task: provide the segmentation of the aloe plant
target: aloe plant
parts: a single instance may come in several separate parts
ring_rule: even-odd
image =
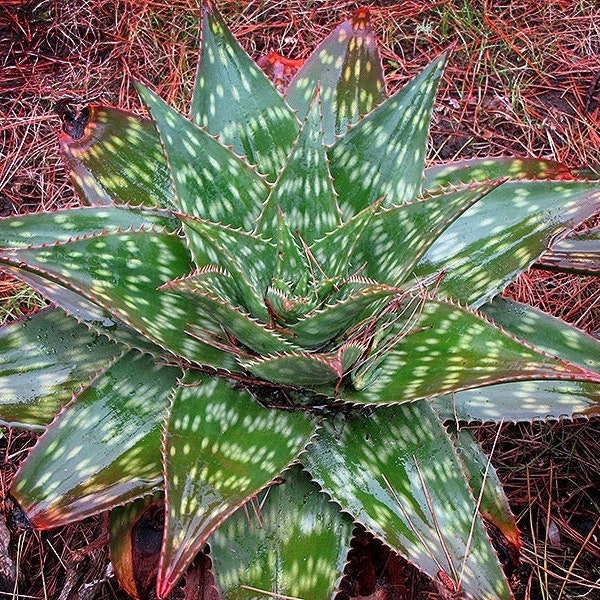
[[[216,586],[224,598],[332,598],[343,574],[355,522],[363,526],[453,594],[480,599],[511,598],[511,592],[491,536],[518,552],[519,533],[494,469],[463,423],[554,418],[597,411],[600,388],[599,342],[561,321],[498,294],[575,226],[600,210],[600,182],[583,180],[565,166],[544,160],[484,159],[424,168],[430,112],[447,57],[441,55],[402,89],[388,98],[376,43],[365,8],[357,11],[314,50],[283,97],[239,46],[213,5],[204,13],[202,50],[189,119],[175,111],[144,85],[137,88],[152,118],[147,120],[109,106],[90,106],[87,126],[78,140],[63,132],[60,143],[84,206],[0,219],[0,266],[47,297],[53,306],[1,328],[0,413],[3,423],[44,432],[16,474],[10,491],[33,525],[44,530],[111,509],[111,558],[124,590],[143,598],[155,584],[157,597],[165,599],[198,552],[209,545]],[[150,507],[165,502],[162,546],[155,576],[139,575],[135,530]]]

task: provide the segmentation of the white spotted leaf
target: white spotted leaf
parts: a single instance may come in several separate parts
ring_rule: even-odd
[[[90,378],[103,369],[122,353],[123,349],[105,338],[93,333],[84,325],[78,324],[76,320],[68,317],[62,311],[48,308],[14,322],[0,327],[0,352],[3,358],[0,368],[0,422],[32,428],[41,428],[48,424],[60,410],[82,386],[87,384]]]
[[[461,466],[448,435],[430,407],[423,402],[378,409],[366,418],[359,415],[338,418],[325,424],[302,457],[302,461],[321,488],[368,529],[434,579],[440,579],[440,571],[470,598],[492,600],[511,599],[511,593],[495,552],[487,536]]]
[[[155,364],[151,357],[132,351],[115,361],[99,374],[51,424],[26,459],[12,483],[11,492],[32,523],[38,528],[51,528],[101,512],[149,492],[161,484],[160,453],[160,430],[168,399],[176,385],[179,369]]]
[[[217,140],[176,111],[146,87],[138,84],[137,89],[153,118],[161,138],[175,191],[175,203],[179,211],[190,216],[227,224],[233,227],[251,228],[268,193],[267,185],[260,176],[237,156]]]
[[[318,95],[313,101],[288,159],[270,193],[256,226],[256,231],[268,238],[273,238],[277,230],[279,212],[282,212],[289,227],[293,232],[299,232],[304,242],[309,245],[329,231],[337,227],[342,220],[337,204],[323,142],[320,105]],[[310,198],[309,202],[297,202],[300,197]]]
[[[288,412],[262,407],[245,389],[233,387],[226,379],[189,373],[173,400],[165,433],[166,531],[159,569],[157,591],[158,597],[165,597],[198,551],[217,527],[242,504],[255,495],[294,460],[307,443],[314,430],[313,423],[301,412]]]
[[[192,361],[217,367],[236,369],[235,361],[226,353],[184,334],[188,323],[195,322],[218,332],[218,324],[202,320],[186,299],[157,289],[166,281],[180,277],[190,270],[190,256],[179,236],[153,231],[130,231],[92,236],[50,246],[5,250],[0,253],[0,263],[18,267],[60,284],[90,300],[133,328],[145,338]]]
[[[353,528],[352,519],[327,499],[309,479],[299,466],[294,466],[282,474],[281,480],[234,513],[209,539],[210,549],[217,585],[222,596],[232,600],[250,600],[257,597],[278,596],[306,598],[331,598],[343,573]]]
[[[417,277],[424,277],[442,271],[446,272],[439,286],[439,293],[458,299],[476,307],[494,296],[526,269],[545,251],[550,239],[600,211],[600,183],[572,181],[507,181],[492,191],[453,222],[435,241],[420,260],[415,270]]]
[[[339,197],[338,201],[345,217],[352,216],[379,199],[385,198],[385,206],[410,201],[421,194],[430,114],[437,89],[446,61],[446,56],[442,55],[428,66],[424,71],[345,133],[329,150],[328,155],[331,161],[330,168]]]
[[[210,134],[218,136],[223,144],[232,145],[236,154],[246,156],[249,162],[257,165],[259,171],[268,176],[268,181],[273,181],[283,165],[298,131],[298,122],[293,112],[257,65],[246,53],[227,28],[217,9],[212,5],[204,12],[201,56],[192,99],[191,114],[194,121],[201,126],[205,126]]]
[[[387,335],[392,340],[381,339],[381,360],[359,370],[353,379],[357,390],[349,389],[341,394],[349,401],[369,403],[405,402],[431,396],[515,380],[558,379],[570,379],[600,383],[600,375],[570,362],[540,352],[505,333],[473,312],[445,301],[426,299],[418,314],[410,314],[393,325]],[[396,331],[404,332],[396,339]]]
[[[338,135],[343,134],[349,125],[357,122],[360,117],[368,113],[385,99],[385,81],[376,39],[370,24],[369,11],[365,6],[353,12],[350,18],[339,25],[327,37],[313,52],[292,80],[286,92],[287,101],[298,113],[299,118],[303,119],[308,112],[311,99],[316,89],[320,87],[323,104],[325,144],[332,144]]]
[[[76,140],[64,132],[59,136],[60,148],[69,169],[71,179],[83,202],[92,205],[124,204],[168,207],[174,207],[174,197],[165,160],[158,135],[152,121],[116,108],[93,105],[89,107],[90,117],[82,138]]]

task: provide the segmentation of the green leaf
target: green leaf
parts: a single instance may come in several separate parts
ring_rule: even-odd
[[[509,181],[494,189],[449,226],[436,240],[421,259],[415,270],[417,277],[423,278],[442,271],[446,272],[439,286],[439,294],[457,298],[476,307],[495,295],[531,265],[545,250],[552,237],[577,224],[600,210],[600,187],[599,183],[564,181],[539,181],[513,182]]]
[[[346,219],[383,197],[387,206],[412,200],[421,195],[421,191],[430,115],[438,85],[446,62],[446,56],[442,55],[403,88],[363,119],[335,143],[329,151],[330,167],[342,211]]]
[[[474,389],[461,391],[448,395],[439,396],[432,399],[433,405],[442,418],[449,420],[488,422],[525,421],[570,418],[583,415],[600,414],[600,385],[596,383],[573,381],[522,381],[505,383]]]
[[[0,368],[0,423],[32,428],[43,427],[49,423],[60,410],[82,386],[86,385],[91,377],[111,363],[122,352],[122,348],[93,333],[85,326],[66,316],[61,310],[45,309],[18,321],[0,327],[0,353],[3,358]]]
[[[283,212],[287,223],[291,230],[300,232],[305,243],[309,245],[316,239],[321,238],[325,233],[334,229],[340,224],[341,219],[328,166],[328,161],[323,144],[320,104],[317,97],[315,97],[289,157],[264,206],[256,226],[256,232],[267,238],[273,238],[278,228],[278,217],[279,211]]]
[[[166,163],[157,132],[152,122],[116,108],[97,106],[90,106],[90,118],[83,137],[76,141],[64,132],[59,138],[60,148],[70,170],[71,179],[83,202],[91,205],[124,204],[154,206],[169,208],[174,206],[174,198]]]
[[[217,140],[181,115],[143,85],[138,85],[137,89],[154,120],[162,141],[176,194],[175,202],[179,210],[185,214],[219,223],[223,222],[233,227],[252,228],[269,190],[263,179],[245,163]]]
[[[227,301],[215,295],[211,288],[201,279],[197,279],[192,276],[167,283],[162,288],[187,297],[196,309],[204,313],[206,317],[214,319],[220,326],[237,340],[255,352],[261,354],[270,354],[292,349],[296,347],[283,338],[274,330],[267,327]],[[199,327],[190,324],[188,331],[209,343],[214,334],[204,331]],[[245,353],[244,349],[239,347],[238,352]]]
[[[149,231],[157,229],[163,229],[169,232],[177,232],[181,223],[167,211],[161,210],[115,206],[92,206],[59,210],[52,212],[43,212],[21,215],[8,218],[0,218],[0,248],[20,248],[65,242],[77,238],[128,229]]]
[[[467,475],[467,480],[475,498],[479,505],[479,513],[489,522],[499,529],[514,548],[515,553],[521,546],[520,535],[505,492],[501,482],[491,462],[491,458],[486,455],[470,430],[462,428],[456,431],[452,428],[451,433],[457,444],[459,451],[459,457]]]
[[[476,158],[458,161],[429,167],[424,170],[423,188],[431,191],[445,188],[450,185],[468,184],[474,182],[484,182],[494,180],[544,179],[565,180],[570,180],[574,178],[569,168],[565,165],[554,161],[542,159],[518,158],[498,157],[500,158]]]
[[[195,259],[198,266],[215,265],[226,271],[232,278],[238,290],[237,303],[257,318],[267,322],[268,315],[264,300],[264,295],[269,284],[275,267],[276,250],[273,244],[259,236],[234,229],[228,226],[184,216],[182,220],[194,234]]]
[[[585,368],[541,353],[511,337],[473,312],[444,301],[428,300],[423,304],[421,314],[409,317],[396,323],[389,334],[393,342],[386,346],[387,340],[382,340],[381,346],[373,348],[372,352],[382,354],[380,362],[361,371],[355,377],[354,382],[359,392],[349,389],[342,392],[343,398],[353,402],[376,403],[405,402],[416,399],[459,390],[515,380],[538,379],[573,379],[600,383],[600,376]],[[399,339],[394,338],[395,331],[403,332]]]
[[[363,313],[367,318],[376,313],[377,309],[382,308],[388,299],[399,294],[399,289],[384,285],[375,284],[364,287],[356,293],[336,302],[334,301],[317,310],[312,311],[296,323],[290,324],[289,329],[293,333],[296,344],[308,349],[316,349],[329,342],[333,342],[351,326],[359,322]]]
[[[290,106],[298,111],[298,118],[304,119],[315,91],[319,86],[323,102],[325,144],[332,144],[338,134],[343,134],[349,125],[357,122],[360,116],[365,115],[385,99],[385,82],[376,39],[369,21],[369,9],[364,7],[355,11],[350,18],[339,25],[314,51],[294,77],[287,90],[286,96]]]
[[[352,259],[355,269],[365,265],[362,274],[375,280],[390,285],[400,285],[412,275],[415,264],[445,229],[467,209],[493,190],[499,184],[495,183],[486,183],[477,186],[456,190],[452,190],[408,204],[404,204],[379,211],[360,235]]]
[[[204,13],[201,56],[192,99],[191,114],[194,121],[202,126],[206,126],[209,133],[218,136],[223,144],[232,146],[237,154],[247,156],[249,162],[257,164],[258,168],[272,183],[283,165],[298,131],[298,122],[292,111],[261,70],[247,54],[231,34],[215,7],[211,5]]]
[[[434,579],[439,579],[441,571],[469,597],[493,600],[512,598],[509,587],[476,509],[475,502],[467,485],[463,471],[447,433],[427,403],[411,403],[376,410],[368,416],[339,417],[334,421],[325,423],[301,460],[312,476],[327,493],[357,520]]]
[[[243,388],[235,388],[224,379],[190,373],[174,397],[166,432],[165,444],[166,512],[166,529],[157,585],[158,597],[165,597],[194,556],[221,522],[261,489],[275,476],[291,463],[308,441],[315,428],[302,412],[287,412],[264,408]]]
[[[527,305],[519,303],[508,298],[498,297],[491,302],[481,307],[480,311],[505,331],[545,352],[600,374],[600,341],[558,318]]]
[[[600,228],[596,227],[572,235],[556,241],[536,262],[536,267],[554,271],[575,273],[581,275],[600,275]]]
[[[152,491],[161,482],[160,453],[160,425],[166,409],[166,404],[180,373],[178,369],[155,364],[152,358],[132,351],[116,361],[90,383],[47,429],[20,468],[13,482],[11,492],[35,527],[45,529],[65,524],[97,513]]]
[[[238,369],[232,357],[183,333],[191,322],[218,332],[216,323],[203,321],[185,298],[162,292],[156,289],[166,281],[182,276],[190,270],[189,254],[181,238],[175,235],[150,231],[131,231],[100,235],[51,246],[13,250],[0,253],[0,262],[26,270],[55,282],[91,300],[155,343],[190,360],[200,363],[228,369]]]
[[[352,520],[326,499],[308,479],[299,467],[295,466],[283,473],[281,481],[270,487],[248,505],[239,509],[218,528],[209,540],[216,581],[222,597],[232,600],[245,600],[288,596],[303,598],[332,598],[343,573],[353,528]]]

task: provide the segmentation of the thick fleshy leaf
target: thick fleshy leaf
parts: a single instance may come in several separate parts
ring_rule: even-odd
[[[289,105],[298,111],[299,118],[303,120],[307,113],[311,99],[318,85],[323,101],[325,144],[331,144],[335,141],[336,135],[344,133],[348,125],[355,123],[385,99],[385,82],[376,39],[370,24],[368,8],[362,7],[354,12],[350,18],[339,25],[314,51],[294,77],[287,90],[286,95]]]
[[[329,152],[330,168],[339,197],[338,201],[345,217],[350,217],[384,196],[386,206],[411,201],[421,195],[424,163],[426,154],[429,119],[438,84],[446,62],[447,56],[443,55],[434,61],[419,75],[353,127],[333,145]]]
[[[490,523],[498,528],[516,552],[521,548],[520,536],[515,517],[512,513],[506,494],[494,467],[491,462],[491,458],[486,455],[470,430],[462,428],[457,431],[453,428],[451,432],[459,448],[459,457],[466,472],[468,482],[475,498],[479,503],[479,513]]]
[[[257,164],[259,171],[268,176],[269,181],[274,181],[283,165],[298,131],[298,122],[292,111],[261,70],[246,53],[228,30],[216,8],[212,4],[204,14],[202,37],[202,51],[192,99],[191,114],[195,122],[206,127],[210,134],[218,136],[223,144],[231,145],[237,154],[246,156],[251,163]]]
[[[160,427],[167,403],[180,373],[178,369],[155,364],[151,357],[132,351],[116,361],[77,396],[76,401],[67,407],[47,429],[20,468],[12,484],[11,492],[35,527],[44,529],[60,525],[92,515],[152,491],[161,481],[160,456]]]
[[[3,265],[3,270],[31,286],[47,300],[70,316],[83,323],[93,332],[102,336],[129,349],[136,349],[154,356],[158,358],[167,356],[168,352],[152,342],[116,317],[107,310],[76,292],[45,277],[18,267]]]
[[[61,150],[66,159],[72,180],[84,203],[100,205],[123,204],[170,207],[174,206],[174,198],[166,163],[157,132],[152,122],[134,114],[114,108],[99,106],[90,106],[90,118],[82,138],[75,140],[64,132],[59,138]]]
[[[159,291],[158,287],[167,281],[181,276],[190,270],[189,254],[179,236],[149,231],[132,231],[100,235],[45,247],[20,249],[0,252],[0,261],[27,270],[56,282],[89,299],[135,329],[150,340],[182,356],[199,363],[230,369],[238,369],[229,355],[182,333],[186,330],[188,323],[195,323],[218,332],[217,325],[202,319],[185,298]]]
[[[292,232],[286,221],[284,214],[279,209],[277,220],[277,230],[276,234],[277,250],[276,254],[277,258],[274,271],[273,278],[277,284],[285,286],[285,290],[291,293],[300,294],[306,293],[303,284],[303,279],[310,270],[307,259],[306,252],[300,249],[300,241]]]
[[[352,257],[354,268],[364,266],[363,274],[381,283],[392,285],[399,285],[412,275],[413,269],[418,260],[446,228],[467,209],[497,187],[498,183],[487,183],[472,187],[448,191],[438,195],[411,203],[392,207],[378,212],[364,230],[359,238]]]
[[[85,326],[68,317],[61,311],[49,308],[28,316],[19,321],[0,327],[0,353],[3,358],[0,367],[0,423],[36,428],[46,426],[67,402],[98,372],[105,368],[123,351],[120,347],[93,333]]]
[[[382,308],[387,299],[399,294],[399,290],[390,286],[374,284],[362,289],[357,293],[349,296],[338,302],[334,302],[307,314],[304,318],[289,326],[297,344],[308,349],[316,349],[329,342],[334,342],[338,336],[344,333],[347,328],[359,322],[363,314],[368,317],[376,313],[377,309]]]
[[[342,576],[353,529],[352,520],[327,499],[308,479],[297,465],[284,473],[282,479],[244,507],[239,509],[218,528],[209,540],[216,581],[222,597],[232,600],[245,600],[278,597],[317,598],[322,599],[331,598]]]
[[[562,272],[569,272],[584,275],[600,275],[600,228],[595,228],[576,233],[555,242],[537,261],[535,267]]]
[[[482,388],[460,391],[450,395],[440,396],[432,399],[433,405],[442,418],[449,420],[459,420],[469,422],[488,422],[525,421],[570,418],[583,415],[600,414],[600,385],[596,383],[573,381],[522,381],[493,385]]]
[[[225,223],[233,227],[244,227],[250,231],[268,193],[268,187],[262,178],[236,155],[205,131],[185,118],[147,88],[138,84],[137,89],[153,118],[161,138],[176,194],[175,203],[182,213],[219,223]]]
[[[183,278],[165,285],[161,289],[168,289],[176,293],[187,297],[192,304],[208,318],[213,318],[222,328],[239,342],[258,354],[270,354],[295,349],[296,346],[287,341],[274,330],[267,327],[230,303],[216,296],[213,291],[200,280],[192,278]],[[210,332],[203,332],[201,328],[190,324],[188,331],[210,343],[211,336]],[[238,351],[244,355],[247,351],[240,347]],[[235,352],[235,348],[231,349]]]
[[[498,157],[500,158],[477,158],[458,161],[429,167],[424,170],[424,189],[432,191],[452,185],[467,184],[474,182],[484,182],[493,180],[516,179],[540,179],[569,180],[574,179],[572,172],[566,165],[554,161],[542,159],[518,158]]]
[[[305,446],[314,430],[314,426],[303,412],[287,412],[264,408],[243,388],[237,388],[224,379],[189,373],[173,400],[165,437],[166,520],[166,532],[157,585],[157,596],[164,598],[197,552],[220,523],[244,502],[253,496],[288,465]]]
[[[292,386],[301,386],[308,389],[318,389],[341,380],[344,374],[351,368],[363,349],[354,345],[342,346],[339,350],[328,353],[290,353],[263,357],[258,359],[245,361],[243,364],[248,371],[260,378],[272,382]]]
[[[480,311],[504,330],[543,351],[600,374],[600,341],[558,318],[527,305],[519,303],[508,298],[498,297],[491,302],[481,307]]]
[[[355,386],[361,391],[345,390],[341,394],[347,400],[369,403],[404,402],[416,399],[459,390],[515,380],[550,379],[572,379],[600,383],[600,376],[586,368],[543,354],[511,337],[473,312],[444,301],[428,300],[423,305],[420,313],[409,326],[410,330],[392,347],[384,352],[380,362],[364,371],[359,371],[354,380]],[[400,321],[393,327],[405,332],[407,324]]]
[[[164,229],[172,233],[179,229],[181,223],[165,210],[148,209],[117,206],[71,208],[49,212],[41,212],[0,219],[0,248],[20,248],[32,245],[53,244],[59,242],[65,242],[75,238],[122,230],[145,230]]]
[[[539,181],[517,182],[509,181],[496,188],[464,213],[445,230],[423,256],[415,270],[418,277],[424,277],[442,271],[446,272],[439,286],[439,293],[460,299],[476,307],[495,295],[531,265],[545,250],[552,237],[596,213],[600,210],[600,183],[561,181]]]
[[[447,433],[429,406],[422,402],[378,409],[368,416],[340,417],[324,425],[302,458],[303,463],[322,488],[357,520],[433,578],[449,580],[469,598],[492,600],[511,599],[510,590],[479,516],[460,463]]]
[[[264,240],[262,237],[226,226],[198,219],[181,216],[183,220],[194,234],[195,260],[199,268],[209,265],[215,265],[226,271],[232,278],[238,290],[237,303],[257,318],[267,321],[268,315],[263,298],[272,276],[275,267],[276,251],[274,244]]]
[[[163,533],[164,497],[163,492],[157,492],[151,495],[115,508],[110,512],[110,559],[120,586],[135,599],[148,598],[155,583]]]
[[[300,232],[305,243],[309,245],[340,224],[341,217],[337,204],[322,138],[322,131],[320,105],[318,97],[313,100],[311,107],[289,157],[264,206],[256,226],[256,231],[267,238],[273,238],[278,228],[278,216],[280,211],[284,214],[287,223],[291,230]]]

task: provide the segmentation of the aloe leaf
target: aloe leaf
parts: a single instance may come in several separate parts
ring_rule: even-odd
[[[447,57],[443,55],[434,61],[420,74],[354,126],[332,146],[328,154],[331,161],[330,168],[335,188],[339,195],[339,204],[346,219],[385,196],[384,206],[410,201],[421,195],[422,182],[430,115],[438,85]]]
[[[277,217],[277,230],[276,234],[277,250],[276,254],[277,258],[273,275],[273,279],[279,283],[283,283],[292,291],[296,291],[299,286],[299,282],[306,273],[310,271],[305,252],[302,252],[299,246],[299,240],[294,236],[287,223],[284,215],[279,209]]]
[[[600,228],[596,227],[561,239],[554,243],[536,262],[536,267],[561,272],[568,272],[583,275],[600,275]]]
[[[377,209],[377,204],[368,207],[314,243],[310,248],[310,252],[316,264],[316,268],[331,279],[338,277],[347,277],[351,275],[348,271],[351,256],[362,235],[367,233],[373,217]],[[362,274],[364,264],[357,260],[354,266]]]
[[[342,576],[353,530],[352,520],[328,500],[309,480],[299,467],[295,466],[283,473],[281,481],[270,487],[250,503],[239,509],[216,530],[209,540],[217,585],[223,597],[233,600],[280,597],[319,598],[331,598]]]
[[[453,222],[436,240],[421,259],[415,270],[417,277],[425,277],[443,270],[445,274],[439,286],[439,293],[460,299],[476,307],[495,295],[536,260],[546,249],[552,237],[577,224],[600,210],[600,187],[598,183],[566,181],[539,181],[517,182],[508,181],[492,191]]]
[[[200,281],[189,278],[184,278],[166,285],[161,289],[168,289],[176,293],[187,297],[192,304],[208,318],[212,318],[220,324],[222,328],[247,347],[260,354],[270,354],[292,349],[296,347],[280,336],[273,329],[269,329],[230,303],[216,296],[212,290]],[[205,335],[208,341],[211,333],[203,334],[201,329],[191,324],[188,330],[195,335]]]
[[[272,356],[261,357],[253,360],[248,360],[243,363],[245,368],[251,373],[264,380],[285,385],[305,387],[309,389],[335,383],[342,378],[344,371],[341,360],[337,353],[320,354],[300,353],[289,353]]]
[[[189,121],[147,88],[138,84],[137,89],[153,118],[161,138],[176,193],[175,201],[179,210],[185,214],[219,223],[226,223],[233,227],[252,228],[268,192],[266,182],[242,160],[205,131]]]
[[[600,341],[558,318],[532,307],[507,298],[497,297],[491,302],[481,307],[480,311],[505,331],[548,353],[600,374]]]
[[[385,342],[375,352],[381,352],[383,356],[379,363],[359,372],[354,379],[358,392],[349,389],[343,393],[345,399],[356,402],[381,403],[411,400],[475,387],[516,380],[539,379],[573,379],[600,383],[600,376],[586,368],[544,354],[508,335],[472,311],[444,301],[428,300],[423,304],[420,314],[408,317],[408,323],[401,322],[396,325],[403,334],[387,347]]]
[[[470,430],[462,428],[457,431],[452,428],[451,435],[456,440],[459,451],[459,457],[465,469],[468,482],[479,505],[479,513],[490,523],[498,528],[516,552],[520,549],[521,544],[519,531],[503,487],[490,459],[485,453]]]
[[[85,326],[68,317],[61,311],[48,308],[0,328],[0,349],[3,359],[0,369],[0,423],[36,428],[46,426],[81,387],[87,384],[90,378],[103,369],[122,353],[122,348],[93,333]]]
[[[447,191],[441,194],[411,203],[388,208],[377,213],[359,238],[352,257],[353,263],[356,267],[364,266],[363,274],[382,283],[393,285],[399,285],[412,275],[413,268],[419,259],[445,229],[467,209],[497,187],[498,183],[487,183],[463,189]]]
[[[0,248],[21,248],[36,245],[60,243],[79,237],[122,230],[145,230],[164,229],[172,233],[179,229],[181,223],[164,210],[147,209],[118,206],[88,207],[63,209],[52,212],[41,212],[12,217],[5,219],[0,218]]]
[[[445,188],[450,185],[468,184],[474,182],[484,182],[492,180],[517,179],[547,179],[570,180],[574,178],[570,169],[564,164],[554,161],[542,159],[518,158],[501,157],[497,158],[476,158],[458,161],[429,167],[424,170],[424,189],[431,191]]]
[[[211,264],[226,270],[231,276],[238,290],[237,302],[257,318],[267,321],[268,315],[263,298],[272,276],[275,267],[276,253],[275,246],[261,237],[215,223],[183,216],[182,220],[194,234],[195,258],[198,267]]]
[[[59,137],[60,147],[69,168],[71,179],[83,202],[91,205],[124,204],[169,207],[174,207],[174,197],[166,164],[157,132],[151,121],[119,109],[99,106],[91,106],[89,122],[81,139],[75,140],[65,133]]]
[[[250,58],[228,30],[216,8],[212,5],[204,12],[201,56],[192,99],[191,114],[194,121],[201,126],[206,126],[209,133],[218,136],[223,144],[232,146],[237,155],[245,155],[272,182],[283,165],[298,131],[298,122],[291,110],[255,62]]]
[[[316,349],[328,342],[335,340],[337,336],[342,334],[348,327],[360,321],[360,316],[364,313],[373,314],[377,308],[383,306],[385,300],[399,294],[399,289],[384,285],[375,284],[366,287],[357,293],[349,296],[338,302],[334,302],[311,312],[297,322],[289,325],[289,329],[293,334],[297,344],[309,349]]]
[[[301,232],[304,240],[308,245],[339,225],[341,220],[328,167],[328,161],[323,144],[320,105],[317,95],[313,101],[290,155],[271,191],[256,225],[256,231],[265,237],[272,238],[277,230],[279,210],[283,213],[291,230]],[[299,198],[311,199],[306,202],[299,202]]]
[[[160,516],[164,508],[162,492],[157,492],[150,496],[138,499],[123,506],[117,506],[110,512],[110,560],[121,588],[134,598],[147,598],[154,586],[161,546],[163,530]]]
[[[511,598],[509,587],[476,509],[475,501],[467,485],[462,468],[448,435],[427,403],[410,403],[376,410],[368,416],[340,417],[324,424],[301,460],[312,476],[327,493],[355,518],[434,579],[449,579],[470,598],[494,600]]]
[[[243,388],[235,388],[222,378],[204,377],[190,373],[174,397],[165,436],[166,531],[157,584],[158,597],[165,597],[194,556],[221,522],[261,489],[276,475],[292,462],[314,432],[314,427],[304,413],[293,413],[264,408]]]
[[[308,112],[311,99],[318,86],[321,90],[323,104],[325,143],[330,145],[335,141],[336,135],[344,133],[348,125],[356,123],[361,115],[365,115],[385,99],[385,81],[375,35],[370,25],[368,8],[362,7],[354,12],[352,16],[337,27],[328,36],[314,51],[294,77],[287,90],[286,96],[290,106],[298,111],[298,118],[303,119]]]
[[[189,323],[195,323],[218,332],[216,324],[202,321],[187,299],[157,290],[165,281],[179,277],[190,270],[189,254],[179,236],[149,231],[130,231],[99,235],[50,246],[2,251],[0,255],[0,262],[28,271],[57,283],[93,301],[158,345],[196,362],[228,369],[237,369],[235,362],[228,354],[183,334]]]
[[[168,353],[161,347],[153,343],[105,309],[80,294],[44,277],[17,267],[3,265],[3,271],[10,274],[31,286],[47,300],[62,310],[68,315],[85,324],[92,331],[128,349],[137,349],[159,358],[164,358]]]
[[[461,391],[448,395],[443,395],[432,399],[432,404],[443,419],[473,422],[488,422],[525,421],[570,418],[585,415],[600,414],[600,385],[596,383],[573,381],[543,381],[521,381],[498,384],[480,388]]]
[[[13,482],[11,492],[35,527],[47,529],[92,515],[149,492],[161,482],[160,457],[160,427],[167,403],[180,373],[178,369],[155,364],[151,357],[131,351],[113,363],[84,389],[71,404],[49,426],[20,468]]]

